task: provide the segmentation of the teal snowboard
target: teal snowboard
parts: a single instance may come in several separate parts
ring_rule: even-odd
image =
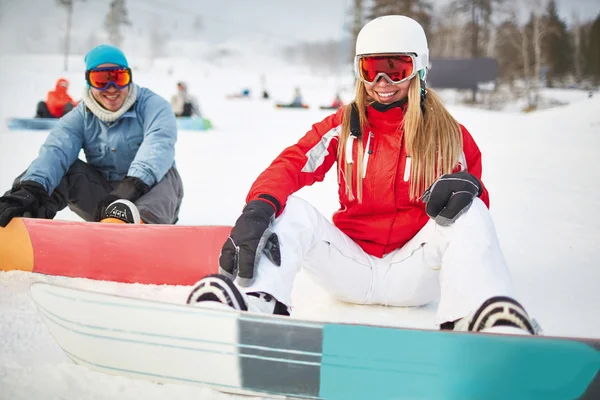
[[[58,344],[74,362],[102,372],[154,381],[208,386],[221,391],[249,394],[263,394],[308,399],[451,399],[545,399],[600,399],[600,339],[588,339],[500,335],[419,330],[363,325],[312,322],[280,317],[157,302],[98,293],[35,282],[31,287],[31,295],[45,322]]]

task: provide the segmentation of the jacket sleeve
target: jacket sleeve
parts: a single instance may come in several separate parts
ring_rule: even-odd
[[[246,202],[260,198],[270,201],[276,209],[278,216],[283,210],[288,197],[292,194],[304,187],[323,180],[325,176],[337,159],[337,149],[342,118],[342,109],[335,114],[331,115],[322,121],[313,125],[312,129],[305,134],[297,143],[285,149],[271,164],[266,170],[262,172],[252,186],[247,197]]]
[[[481,200],[485,203],[488,208],[490,204],[489,198],[489,194],[482,180],[482,156],[479,148],[470,134],[465,127],[461,125],[463,140],[463,150],[465,157],[467,171],[477,178],[482,184],[482,193],[480,196]]]
[[[83,145],[83,136],[84,124],[83,105],[81,105],[60,119],[57,124],[50,132],[45,142],[40,149],[38,157],[31,163],[25,174],[21,177],[21,181],[31,180],[41,184],[47,190],[49,194],[56,188],[70,167],[76,160]]]
[[[177,131],[176,120],[168,102],[161,97],[153,93],[149,93],[144,102],[140,104],[140,108],[138,111],[142,117],[143,123],[144,137],[141,145],[135,157],[128,170],[128,175],[139,178],[151,188],[164,177],[167,172],[174,164],[175,150],[175,145],[177,138]]]

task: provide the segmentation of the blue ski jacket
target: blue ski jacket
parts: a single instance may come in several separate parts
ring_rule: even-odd
[[[175,165],[174,157],[177,134],[176,120],[169,103],[164,99],[148,89],[137,87],[137,101],[127,112],[114,122],[108,123],[101,121],[81,101],[77,107],[60,119],[55,128],[51,130],[37,157],[31,164],[25,174],[21,177],[21,181],[30,180],[42,184],[50,194],[58,185],[70,167],[76,160],[82,149],[87,163],[94,167],[109,181],[121,181],[126,175],[139,178],[151,187],[161,180],[170,168]]]

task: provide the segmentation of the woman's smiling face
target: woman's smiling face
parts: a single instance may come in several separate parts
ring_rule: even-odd
[[[391,84],[383,75],[375,84],[364,84],[368,95],[376,101],[382,104],[388,104],[405,99],[407,96],[412,78],[406,81],[398,84]]]

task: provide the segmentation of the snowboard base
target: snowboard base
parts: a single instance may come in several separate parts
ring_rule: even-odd
[[[103,372],[155,381],[209,386],[221,391],[254,393],[310,399],[550,399],[600,399],[600,339],[561,338],[433,331],[364,325],[314,322],[291,318],[173,304],[115,296],[43,283],[34,283],[31,287],[32,298],[56,341],[75,362]]]
[[[51,118],[8,118],[7,121],[7,127],[12,130],[51,130],[57,123],[59,119]]]

